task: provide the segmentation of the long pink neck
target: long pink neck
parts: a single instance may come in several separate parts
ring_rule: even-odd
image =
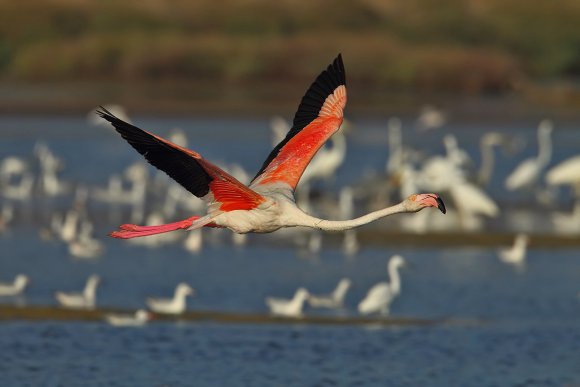
[[[330,231],[341,231],[350,229],[364,225],[384,217],[400,213],[408,212],[408,211],[402,202],[393,206],[382,209],[351,220],[338,221],[326,220],[316,218],[312,218],[314,221],[314,225],[309,224],[309,226],[323,230]]]

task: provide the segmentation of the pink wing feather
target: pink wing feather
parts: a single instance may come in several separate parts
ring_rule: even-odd
[[[329,67],[319,75],[303,97],[295,116],[292,127],[283,141],[274,148],[253,180],[250,187],[255,187],[271,183],[285,182],[294,190],[307,166],[315,154],[323,145],[339,128],[343,120],[343,112],[347,99],[344,67],[340,53]]]

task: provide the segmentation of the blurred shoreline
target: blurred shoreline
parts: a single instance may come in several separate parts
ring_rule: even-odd
[[[277,114],[291,119],[307,85],[299,86],[287,83],[249,85],[223,83],[186,81],[182,82],[136,83],[121,84],[112,82],[71,82],[15,83],[5,82],[0,85],[0,115],[84,114],[97,106],[109,104],[120,104],[133,114],[187,116],[266,117]],[[580,88],[570,84],[556,85],[528,86],[524,92],[489,95],[459,95],[452,93],[437,93],[395,92],[354,84],[349,89],[349,99],[346,111],[347,116],[355,116],[367,118],[386,117],[395,115],[414,116],[424,105],[432,105],[450,115],[456,122],[469,121],[493,122],[497,121],[552,118],[573,121],[580,119]]]

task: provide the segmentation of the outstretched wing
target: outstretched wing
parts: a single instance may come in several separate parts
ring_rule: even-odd
[[[333,133],[337,131],[343,121],[343,111],[347,98],[345,80],[345,70],[340,53],[337,58],[316,79],[303,97],[294,118],[292,127],[285,137],[272,151],[253,180],[250,187],[254,188],[271,183],[286,183],[293,191],[305,169],[314,155]]]
[[[207,201],[211,204],[219,204],[219,210],[225,211],[240,210],[248,210],[256,207],[266,199],[252,190],[218,167],[203,158],[197,153],[179,146],[130,124],[116,117],[103,107],[96,113],[111,123],[114,127],[129,144],[147,159],[150,164],[163,171],[194,195]]]

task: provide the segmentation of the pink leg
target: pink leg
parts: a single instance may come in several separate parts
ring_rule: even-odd
[[[118,231],[112,232],[108,235],[114,238],[128,239],[137,237],[141,237],[164,233],[180,229],[186,229],[190,227],[194,221],[200,218],[199,216],[194,216],[187,219],[172,223],[153,226],[141,226],[133,224],[124,224],[120,226]]]

